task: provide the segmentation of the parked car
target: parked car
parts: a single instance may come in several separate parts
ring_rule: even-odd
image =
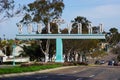
[[[95,64],[99,64],[99,60],[97,60],[96,59]]]
[[[108,65],[114,66],[118,66],[118,64],[119,66],[118,61],[110,60],[109,62],[108,60]]]
[[[104,60],[100,60],[100,64],[104,64],[106,62]]]
[[[95,64],[104,64],[106,62],[103,60],[97,60],[96,59]]]
[[[113,65],[113,61],[111,59],[109,62],[108,60],[108,65],[112,65],[111,66]]]
[[[116,61],[115,60],[113,65],[115,66],[118,66],[118,62]]]

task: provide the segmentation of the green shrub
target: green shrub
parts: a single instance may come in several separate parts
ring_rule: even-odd
[[[6,62],[1,63],[5,65],[9,65],[13,64],[13,61],[9,61],[7,62]],[[15,64],[22,64],[26,62],[24,62],[15,62]]]

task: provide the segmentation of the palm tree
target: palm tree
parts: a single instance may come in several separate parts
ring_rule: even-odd
[[[82,32],[84,33],[88,33],[88,28],[87,27],[89,23],[92,23],[88,20],[87,19],[87,18],[80,16],[75,17],[77,18],[73,18],[75,19],[71,21],[74,23],[72,27],[73,27],[73,32],[72,33],[76,33],[77,30],[74,29],[77,29],[78,25],[77,27],[77,23],[81,23],[82,25]],[[76,32],[74,32],[74,31],[75,31]]]

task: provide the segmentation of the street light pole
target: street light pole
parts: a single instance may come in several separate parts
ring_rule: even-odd
[[[13,54],[12,52],[13,58],[13,66],[15,66],[15,50],[16,44],[15,43],[12,45],[13,49]]]

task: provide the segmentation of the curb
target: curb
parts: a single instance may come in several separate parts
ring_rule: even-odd
[[[42,70],[38,71],[30,72],[16,73],[8,74],[4,74],[0,75],[0,78],[11,77],[21,76],[26,75],[30,75],[40,73],[44,73],[57,70],[70,68],[76,67],[78,66],[65,66],[67,67],[62,67],[51,69]]]

